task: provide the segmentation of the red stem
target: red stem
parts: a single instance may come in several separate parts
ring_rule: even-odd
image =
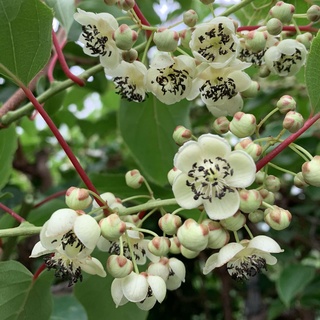
[[[33,277],[33,281],[35,281],[39,276],[46,268],[46,267],[45,263],[41,264],[40,266],[34,274]]]
[[[243,31],[250,31],[255,30],[261,27],[262,26],[257,25],[255,26],[243,26],[238,28],[237,30],[238,32]],[[299,30],[301,31],[314,32],[318,32],[318,29],[316,28],[311,27],[310,25],[305,25],[307,26],[298,26]],[[295,26],[284,26],[282,30],[284,31],[288,31],[295,32],[296,30]]]
[[[0,208],[4,210],[6,212],[10,214],[14,219],[20,223],[22,223],[26,220],[23,218],[18,214],[11,209],[5,206],[4,204],[0,203]]]
[[[52,29],[52,38],[55,49],[61,66],[63,70],[67,77],[76,83],[80,86],[84,86],[85,85],[85,81],[84,81],[78,77],[71,73],[65,59],[60,45],[56,36],[55,32]]]
[[[67,190],[64,190],[57,192],[45,198],[45,199],[34,205],[33,209],[37,208],[50,201],[61,196],[65,195],[66,191]]]
[[[147,26],[151,26],[149,22],[145,17],[138,6],[136,2],[133,8],[133,9],[140,20],[142,24],[143,25]],[[151,30],[147,30],[145,31],[146,33],[146,37],[149,38],[151,36],[152,32]]]
[[[289,145],[293,142],[308,129],[318,120],[320,119],[320,113],[317,114],[309,118],[304,124],[301,129],[291,135],[287,138],[274,149],[263,158],[256,164],[256,171],[258,171],[266,165]]]

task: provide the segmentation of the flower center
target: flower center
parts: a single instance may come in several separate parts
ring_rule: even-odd
[[[293,65],[297,64],[297,62],[302,60],[302,55],[300,50],[296,48],[296,50],[294,54],[290,55],[281,54],[280,58],[278,61],[274,61],[273,64],[274,68],[279,72],[290,72]]]
[[[239,53],[239,59],[246,62],[252,63],[258,66],[261,66],[263,63],[264,65],[264,55],[266,51],[266,49],[263,50],[258,52],[253,52],[247,49],[243,48]]]
[[[61,240],[62,249],[67,252],[73,253],[73,255],[77,255],[80,252],[85,248],[85,246],[78,238],[71,229],[70,231],[63,235],[63,236]]]
[[[267,270],[266,264],[266,260],[260,256],[253,254],[253,255],[245,257],[243,257],[233,262],[228,262],[227,267],[228,271],[232,278],[236,280],[247,280],[251,277],[253,277],[259,273],[263,270]]]
[[[236,50],[232,47],[234,47],[234,43],[231,39],[230,35],[225,32],[224,24],[220,23],[216,26],[215,26],[210,30],[206,32],[198,37],[198,41],[200,42],[200,48],[196,51],[207,60],[211,62],[215,61],[218,55],[224,56],[231,52],[234,53]]]
[[[120,98],[125,98],[130,101],[139,102],[140,102],[144,101],[144,97],[139,93],[137,92],[137,88],[136,84],[132,83],[129,78],[128,76],[126,77],[115,77],[113,80],[115,84],[116,92],[118,94],[122,97]]]
[[[192,179],[186,181],[186,185],[189,186],[194,194],[194,199],[198,200],[200,196],[202,199],[212,201],[213,196],[219,199],[221,199],[228,193],[236,191],[225,183],[225,178],[233,175],[233,170],[228,162],[224,159],[220,157],[216,157],[214,161],[210,159],[204,159],[201,165],[194,163],[191,170],[188,172],[188,176]]]
[[[159,71],[159,75],[156,77],[156,81],[159,85],[164,96],[167,92],[172,93],[175,95],[183,95],[186,89],[186,84],[189,74],[187,70],[182,70],[174,69],[172,64],[170,67],[162,69],[156,69]],[[152,85],[155,81],[151,81]]]
[[[82,26],[82,32],[83,36],[87,43],[86,42],[86,46],[91,52],[91,54],[96,55],[100,55],[104,56],[108,53],[109,58],[113,52],[106,49],[106,44],[108,41],[108,37],[101,34],[95,25],[89,25],[91,24],[84,26]]]
[[[230,99],[236,95],[237,94],[236,89],[235,91],[236,87],[234,80],[228,77],[225,81],[222,77],[217,77],[213,84],[211,80],[207,80],[200,88],[201,95],[206,99],[210,99],[214,101],[215,102],[226,97]]]

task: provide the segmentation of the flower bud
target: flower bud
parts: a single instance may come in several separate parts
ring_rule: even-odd
[[[307,184],[305,180],[304,179],[302,172],[300,172],[296,174],[294,178],[294,185],[298,188],[302,188],[306,186]]]
[[[313,186],[320,187],[320,156],[316,155],[318,156],[314,156],[312,160],[308,162],[305,162],[302,166],[302,174],[304,179],[308,184]]]
[[[117,278],[122,278],[128,275],[132,272],[133,268],[133,264],[132,261],[121,255],[120,256],[116,255],[110,255],[107,260],[107,264],[106,265],[107,271],[112,277]]]
[[[65,200],[65,201],[68,207],[74,210],[82,210],[88,208],[92,202],[92,198],[91,198],[89,193],[88,190],[81,188],[71,187],[66,191]]]
[[[181,246],[181,253],[184,257],[188,259],[192,259],[198,256],[199,255],[199,251],[195,251],[187,249],[187,248],[182,245]]]
[[[264,78],[268,77],[269,76],[271,72],[269,68],[265,65],[262,65],[259,70],[259,77]]]
[[[115,41],[117,47],[122,50],[130,50],[136,41],[138,37],[138,36],[137,32],[131,29],[128,25],[124,24],[122,24],[115,30],[113,34],[113,38]]]
[[[292,133],[296,132],[303,126],[304,122],[303,116],[299,113],[295,111],[289,111],[286,115],[283,121],[283,127]]]
[[[160,28],[154,35],[153,39],[159,51],[172,52],[176,50],[178,44],[179,38],[179,33],[171,29],[164,28]]]
[[[266,189],[262,189],[260,190],[259,191],[259,192],[262,198],[262,201],[267,203],[268,204],[273,205],[275,201],[275,197],[273,192],[271,192]]]
[[[104,0],[104,3],[107,5],[111,6],[116,4],[117,2],[117,0]]]
[[[280,112],[280,113],[285,114],[290,111],[294,111],[296,108],[296,102],[292,97],[288,95],[283,95],[278,101],[276,105]]]
[[[249,213],[248,218],[252,223],[256,223],[260,222],[264,220],[264,212],[261,210],[256,210],[254,211]]]
[[[168,264],[169,263],[169,259],[166,257],[161,257],[158,262],[150,263],[147,270],[148,274],[159,276],[165,281],[168,279],[170,271]]]
[[[246,222],[246,217],[239,211],[237,211],[233,216],[226,219],[224,219],[220,220],[220,224],[226,229],[232,231],[236,231],[242,228]]]
[[[262,51],[265,47],[268,37],[268,33],[265,31],[254,30],[249,32],[246,35],[246,45],[250,51],[254,52],[258,52]]]
[[[216,119],[215,120],[213,124],[213,129],[216,133],[221,134],[227,133],[229,130],[229,126],[230,122],[229,121],[225,116],[221,116]]]
[[[241,112],[237,112],[233,117],[232,121],[230,123],[229,128],[232,133],[236,136],[240,138],[243,138],[249,136],[253,134],[256,128],[256,119],[254,115],[252,114],[248,114]]]
[[[259,191],[254,189],[250,190],[243,189],[239,191],[240,199],[240,209],[242,212],[249,213],[256,210],[260,207],[262,203],[262,199],[261,195]]]
[[[207,226],[209,230],[209,235],[208,246],[206,247],[213,249],[219,249],[221,248],[228,243],[230,239],[230,235],[228,231],[222,227],[220,223],[216,221],[213,221],[209,219],[207,219],[202,222],[202,224]]]
[[[144,180],[143,176],[140,174],[139,170],[135,169],[134,170],[128,171],[125,176],[126,184],[130,187],[134,189],[141,188],[139,187],[143,184]]]
[[[198,224],[195,220],[191,219],[187,219],[178,230],[177,232],[177,236],[181,244],[186,248],[190,250],[196,251],[198,252],[205,249],[207,247],[209,235],[209,230],[207,226],[200,224]]]
[[[263,184],[267,176],[267,174],[266,173],[262,171],[257,171],[259,172],[256,172],[255,178],[255,182],[258,184]]]
[[[275,192],[279,191],[281,186],[281,183],[279,178],[273,175],[268,175],[265,180],[265,187],[268,191]]]
[[[190,49],[190,48],[189,44],[191,39],[192,33],[194,29],[192,28],[188,28],[190,29],[185,29],[179,32],[179,36],[181,41],[181,45],[185,48]]]
[[[116,214],[111,214],[108,216],[100,220],[99,223],[101,230],[101,235],[108,240],[113,241],[118,240],[121,235],[126,231],[126,223],[120,219],[120,217]]]
[[[266,25],[268,33],[271,35],[278,35],[282,32],[283,26],[282,22],[277,18],[271,18],[267,23]]]
[[[278,19],[283,23],[288,24],[291,22],[293,15],[295,11],[295,7],[293,5],[286,3],[282,1],[278,1],[275,6],[274,6],[270,9],[269,13],[273,18],[277,18]]]
[[[158,224],[162,231],[167,234],[169,235],[173,235],[176,234],[177,231],[180,226],[181,226],[182,222],[180,217],[179,216],[167,213],[159,219]]]
[[[183,126],[180,125],[176,127],[173,133],[173,138],[176,144],[180,146],[184,144],[186,142],[192,139],[192,134],[191,130],[188,129]]]
[[[241,92],[241,96],[245,98],[252,98],[256,97],[260,89],[260,86],[258,82],[256,81],[251,81],[251,83],[249,87],[245,90]]]
[[[127,11],[133,8],[135,4],[135,0],[117,0],[117,4],[120,9],[126,11]]]
[[[242,150],[244,151],[252,157],[254,161],[258,160],[262,152],[262,147],[259,145],[255,143],[254,144],[250,138],[245,138],[235,145],[235,150]]]
[[[170,242],[169,238],[165,237],[154,237],[148,244],[148,248],[151,253],[157,256],[165,256],[169,251],[171,243]]]
[[[267,224],[273,229],[276,230],[282,230],[288,227],[292,218],[292,216],[290,212],[289,211],[274,205],[273,208],[267,208],[265,211],[265,215],[264,219]]]
[[[181,172],[180,170],[174,167],[174,168],[171,169],[168,173],[167,177],[170,184],[171,185],[172,185],[174,180]]]
[[[173,254],[180,254],[181,252],[181,244],[179,240],[175,235],[174,237],[170,238],[171,245],[170,246],[170,253]]]
[[[309,21],[313,22],[317,22],[320,18],[320,6],[316,5],[312,5],[307,11],[307,17]]]
[[[198,14],[192,9],[185,12],[184,11],[183,18],[183,22],[189,27],[194,27],[196,24],[198,20]]]
[[[313,36],[310,32],[306,32],[306,33],[298,35],[297,34],[296,40],[301,43],[307,48],[305,49],[310,49],[311,44],[313,37]]]
[[[127,51],[123,51],[122,54],[122,59],[127,62],[130,63],[131,63],[137,60],[138,56],[138,52],[134,49],[131,49]]]

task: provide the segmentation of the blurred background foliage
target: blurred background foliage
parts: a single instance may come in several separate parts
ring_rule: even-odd
[[[178,290],[168,293],[164,303],[156,305],[148,314],[129,304],[116,310],[110,295],[111,276],[104,279],[84,274],[84,281],[71,290],[62,283],[55,282],[51,290],[53,302],[51,320],[143,319],[154,320],[167,318],[171,320],[180,319],[200,320],[205,319],[320,319],[320,190],[311,186],[302,190],[292,187],[291,176],[282,175],[282,187],[277,196],[277,203],[292,212],[293,218],[290,228],[280,232],[266,229],[266,225],[249,225],[255,234],[266,232],[277,241],[286,252],[277,255],[279,263],[247,282],[234,282],[223,267],[205,277],[201,272],[202,266],[212,251],[203,252],[197,258],[190,260],[182,258],[187,268],[186,282]],[[46,101],[44,106],[80,161],[99,192],[113,192],[117,197],[124,198],[145,191],[128,189],[123,176],[129,169],[138,168],[152,185],[156,197],[171,198],[172,194],[166,175],[172,167],[172,159],[178,148],[171,138],[174,127],[180,124],[192,129],[195,136],[212,131],[213,118],[205,107],[186,101],[170,106],[164,105],[151,96],[143,104],[121,101],[114,91],[114,85],[101,72],[91,77],[84,88],[74,86]],[[0,201],[20,213],[25,213],[29,222],[41,226],[54,211],[64,206],[63,196],[38,207],[33,205],[56,192],[66,190],[69,186],[82,186],[79,176],[39,115],[33,113],[20,119],[8,129],[2,129],[0,134],[16,129],[18,147],[14,155],[12,172],[3,182]],[[256,68],[251,67],[248,72],[261,86],[261,91],[257,97],[245,101],[244,111],[253,113],[259,120],[269,113],[283,94],[290,94],[296,99],[299,112],[307,119],[310,112],[303,70],[294,78],[282,79],[275,77],[263,79],[258,77]],[[96,64],[98,60],[84,55],[81,48],[75,43],[81,31],[79,24],[73,22],[74,0],[65,1],[62,7],[55,7],[60,1],[46,0],[48,5],[55,8],[56,16],[68,31],[68,42],[63,51],[71,70],[77,73]],[[209,10],[197,0],[169,1],[143,0],[137,2],[152,26],[177,21],[184,11],[191,8],[195,9],[202,20],[209,15]],[[16,259],[33,272],[42,263],[41,259],[31,261],[28,257],[37,237],[16,239],[18,249],[12,252],[10,240],[4,239],[2,260]],[[241,25],[256,25],[265,18],[274,0],[257,0],[235,14]],[[313,128],[296,141],[313,154],[320,154],[320,124],[316,123]],[[294,172],[300,171],[302,162],[289,148],[275,158],[274,163]],[[96,12],[110,12],[117,17],[122,15],[121,11],[96,0],[84,0],[78,4],[84,10]],[[276,113],[263,129],[262,136],[277,135],[282,127],[283,116]],[[3,104],[17,89],[16,85],[4,78],[0,78],[0,100]],[[296,6],[296,12],[303,13],[313,2],[318,5],[320,1],[288,1]],[[1,229],[15,226],[14,219],[2,212],[0,216]],[[35,93],[40,94],[50,86],[45,77],[39,79]],[[226,1],[216,1],[214,7],[217,13],[222,13],[231,3]],[[58,63],[53,73],[57,83],[66,79]],[[156,230],[158,215],[147,221],[147,227]],[[104,263],[107,255],[96,252]],[[270,168],[268,172],[279,177],[279,173]],[[188,217],[195,213],[184,211],[183,216]],[[304,25],[308,21],[298,20]]]

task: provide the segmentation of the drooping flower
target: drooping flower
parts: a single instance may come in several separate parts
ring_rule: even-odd
[[[111,287],[111,294],[114,301],[117,307],[123,305],[129,301],[135,303],[140,309],[145,310],[150,310],[154,306],[157,301],[160,303],[164,300],[166,293],[166,285],[164,280],[159,276],[149,274],[145,272],[138,274],[132,271],[129,275],[123,278],[117,278],[113,280]]]
[[[181,55],[177,57],[171,57],[170,54],[164,53],[159,53],[154,58],[147,72],[147,89],[151,92],[162,102],[168,105],[173,104],[185,98],[191,89],[193,79],[195,70],[195,64],[194,59],[188,56]]]
[[[239,93],[249,88],[252,81],[250,77],[244,72],[242,70],[249,67],[250,64],[236,60],[228,66],[222,69],[217,69],[206,63],[199,65],[197,75],[193,81],[192,88],[187,97],[188,100],[192,100],[200,94],[202,100],[213,115],[217,117],[229,115],[231,116],[242,109],[243,101]]]
[[[116,67],[120,62],[120,51],[117,47],[115,42],[112,37],[113,32],[118,28],[118,22],[110,13],[100,13],[96,14],[91,12],[87,12],[78,8],[78,12],[74,13],[74,19],[82,25],[82,31],[79,40],[83,45],[84,52],[88,55],[98,57],[100,58],[100,63],[105,67],[111,69]]]
[[[60,209],[53,213],[49,220],[45,223],[40,233],[40,241],[34,247],[30,257],[38,257],[47,254],[54,254],[46,259],[46,264],[49,269],[55,269],[56,276],[69,280],[69,286],[78,281],[82,279],[81,270],[91,274],[97,274],[102,277],[107,276],[99,260],[90,256],[96,245],[100,236],[100,229],[98,224],[95,219],[83,212],[70,209]]]
[[[221,248],[219,252],[212,255],[208,258],[203,269],[203,273],[207,274],[216,268],[220,267],[227,264],[227,269],[230,275],[236,280],[244,280],[254,276],[261,272],[264,268],[266,270],[267,265],[272,265],[276,264],[277,260],[271,253],[278,253],[283,252],[278,243],[271,238],[263,235],[259,235],[250,240],[244,240],[239,243],[232,242]]]
[[[215,68],[223,68],[232,62],[238,54],[240,44],[235,32],[235,27],[233,23],[229,18],[223,17],[217,17],[206,23],[201,24],[195,27],[195,30],[193,31],[189,45],[195,58],[200,61],[210,63]]]
[[[212,219],[224,219],[232,216],[239,209],[240,201],[240,197],[237,188],[245,188],[251,185],[255,178],[256,167],[254,162],[250,156],[242,150],[232,151],[228,142],[224,139],[216,135],[210,134],[205,134],[199,137],[198,141],[190,141],[185,143],[178,151],[174,158],[174,166],[182,172],[175,179],[172,186],[174,195],[178,204],[183,208],[190,209],[203,205],[208,216]]]
[[[112,70],[108,69],[105,70],[106,74],[113,77],[113,81],[115,85],[116,93],[120,95],[121,97],[134,102],[140,102],[144,101],[146,93],[146,77],[147,69],[144,64],[138,61],[134,61],[133,63],[129,63],[122,60],[118,67]]]
[[[303,44],[293,39],[286,39],[281,41],[276,45],[269,48],[265,53],[265,63],[272,73],[276,74],[280,76],[291,76],[296,74],[301,68],[305,64],[306,60],[307,50]]]

